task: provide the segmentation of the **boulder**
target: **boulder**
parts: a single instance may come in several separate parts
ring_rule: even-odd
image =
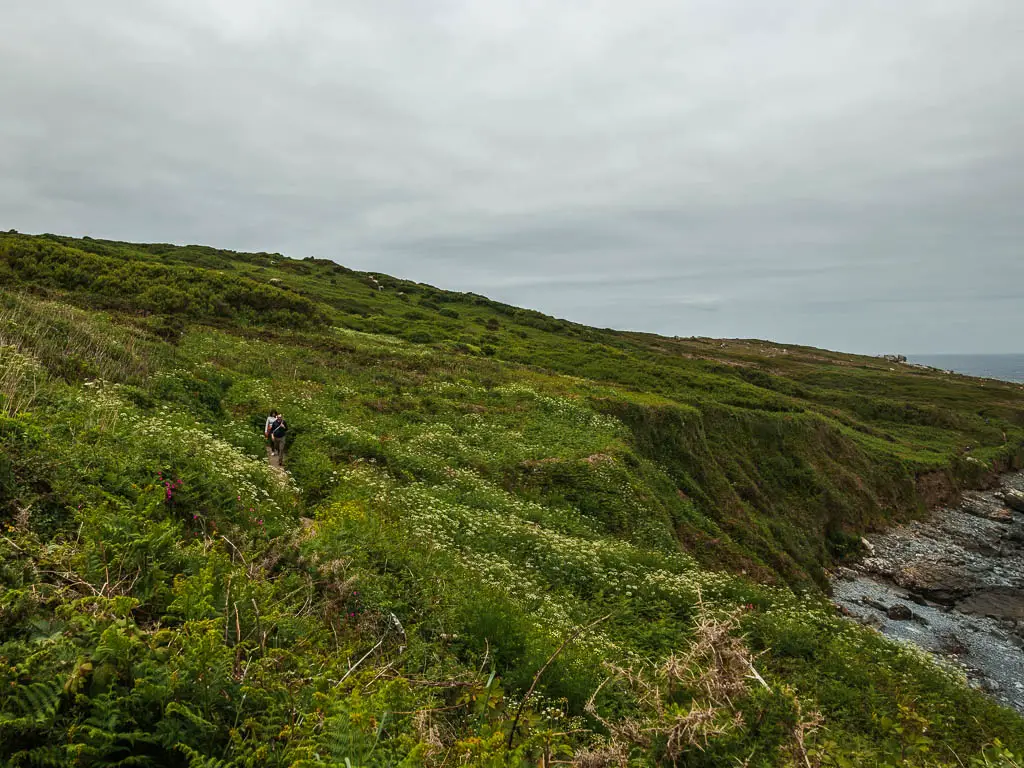
[[[854,581],[857,577],[857,572],[845,566],[837,566],[832,573],[833,578],[840,581]]]
[[[886,613],[888,609],[885,605],[873,599],[866,595],[865,595],[860,598],[862,603],[883,613]]]
[[[1024,512],[1024,492],[1014,489],[1008,489],[1003,492],[1002,496],[1005,504],[1012,509],[1020,512]]]
[[[909,620],[914,617],[913,613],[907,606],[900,604],[896,604],[888,608],[886,612],[887,617],[892,620],[902,621]]]
[[[979,683],[979,687],[983,690],[989,693],[997,693],[1001,690],[1001,686],[997,681],[987,677],[982,677]]]
[[[968,573],[966,569],[947,563],[931,563],[917,561],[901,568],[894,574],[893,579],[896,584],[906,590],[922,596],[929,600],[946,605],[952,605],[958,600],[977,590],[979,581],[976,575]]]
[[[947,655],[960,656],[970,653],[970,647],[958,636],[953,633],[939,636],[940,651]]]
[[[1016,621],[1024,621],[1024,596],[1019,588],[1010,586],[983,589],[973,593],[957,603],[956,607],[959,611],[979,616],[993,617],[1000,620],[1008,620],[1013,623],[1007,628],[1016,629]]]
[[[961,504],[961,509],[965,512],[983,518],[1000,522],[1010,522],[1013,514],[1003,505],[991,499],[981,496],[965,494]]]

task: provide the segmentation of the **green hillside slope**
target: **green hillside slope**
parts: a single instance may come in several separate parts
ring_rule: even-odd
[[[827,564],[857,551],[860,532],[913,515],[1024,460],[1024,389],[861,357],[757,341],[671,338],[590,328],[487,300],[307,258],[9,233],[0,237],[0,665],[0,756],[15,765],[302,766],[325,765],[767,765],[998,764],[996,740],[1024,752],[1024,721],[964,687],[956,675],[835,615],[822,595]],[[291,427],[284,474],[267,465],[261,429],[271,407],[282,409]]]

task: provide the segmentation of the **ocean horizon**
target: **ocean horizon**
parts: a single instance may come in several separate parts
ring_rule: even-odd
[[[926,365],[967,375],[1020,383],[1024,383],[1024,353],[1019,354],[1000,354],[996,355],[980,354],[954,354],[908,355],[909,362]]]

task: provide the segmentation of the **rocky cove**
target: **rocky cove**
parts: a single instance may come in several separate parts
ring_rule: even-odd
[[[917,521],[863,538],[865,556],[854,564],[837,568],[833,574],[833,599],[841,612],[895,639],[914,644],[963,669],[972,685],[1024,713],[1024,472],[1002,476],[1000,487],[991,491],[965,493],[960,507],[935,510],[927,520]]]

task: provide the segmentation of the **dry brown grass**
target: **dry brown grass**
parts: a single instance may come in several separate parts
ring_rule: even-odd
[[[747,694],[752,680],[767,686],[754,667],[754,658],[738,630],[740,610],[720,615],[713,615],[701,601],[694,625],[693,641],[685,653],[671,655],[659,664],[636,670],[608,663],[609,676],[593,694],[586,706],[587,712],[601,723],[609,733],[608,744],[578,752],[574,764],[583,768],[602,768],[625,765],[631,749],[660,750],[659,759],[674,764],[688,749],[705,749],[710,742],[743,727],[743,720],[734,703]],[[605,719],[597,710],[596,699],[602,687],[611,682],[633,695],[638,715],[614,720]]]
[[[586,705],[586,711],[603,725],[609,734],[607,741],[577,751],[572,764],[578,768],[624,768],[638,748],[664,765],[673,765],[690,750],[705,750],[711,742],[744,728],[744,720],[736,704],[757,684],[772,690],[755,668],[755,658],[738,632],[741,609],[714,615],[700,600],[691,644],[685,652],[671,655],[658,664],[635,669],[608,664],[609,676],[595,691]],[[824,719],[818,711],[806,711],[792,689],[783,685],[779,692],[792,700],[796,719],[788,741],[781,749],[791,765],[819,768],[821,760],[809,746],[810,737],[824,725]],[[606,719],[597,711],[596,700],[601,689],[611,683],[634,699],[636,712],[632,717]]]

